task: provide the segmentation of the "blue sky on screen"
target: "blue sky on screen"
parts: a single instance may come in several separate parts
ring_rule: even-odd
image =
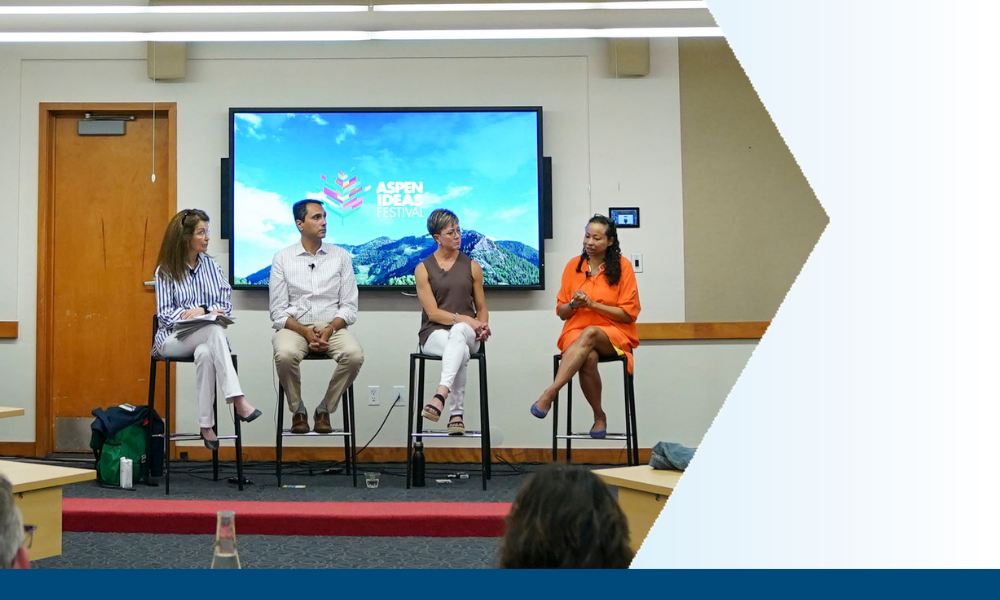
[[[538,170],[536,114],[532,112],[452,112],[236,113],[234,120],[234,274],[242,277],[269,265],[275,252],[299,239],[291,214],[291,205],[305,197],[327,201],[327,242],[356,245],[381,236],[395,238],[426,234],[426,218],[434,208],[447,207],[458,214],[462,229],[475,230],[493,239],[518,241],[538,249]],[[337,205],[324,194],[324,187],[336,189],[334,182],[340,172],[357,179],[356,187],[363,189],[361,206],[344,206],[345,217],[337,215]],[[411,182],[412,198],[416,203],[417,184],[423,184],[422,205],[379,206],[379,186],[396,182]],[[405,187],[398,200],[405,203]]]

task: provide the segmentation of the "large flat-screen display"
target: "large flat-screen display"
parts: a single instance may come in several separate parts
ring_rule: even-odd
[[[291,206],[302,198],[321,201],[328,215],[326,240],[350,252],[357,281],[360,287],[386,288],[414,286],[414,268],[437,248],[425,225],[432,210],[446,207],[458,216],[462,233],[462,250],[481,265],[487,288],[543,289],[541,214],[541,107],[507,107],[499,108],[312,109],[230,108],[230,155],[233,228],[230,237],[230,273],[235,289],[267,288],[274,253],[300,240]]]

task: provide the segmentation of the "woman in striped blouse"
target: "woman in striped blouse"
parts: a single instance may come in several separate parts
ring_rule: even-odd
[[[199,409],[198,420],[205,446],[213,451],[219,448],[219,442],[214,427],[213,400],[217,378],[227,402],[233,404],[238,418],[246,422],[254,421],[262,413],[247,402],[241,389],[232,361],[228,340],[221,325],[212,324],[201,327],[183,339],[178,339],[174,326],[177,322],[211,313],[227,315],[232,313],[231,295],[232,289],[223,274],[220,265],[206,254],[210,236],[208,215],[199,209],[186,209],[175,215],[168,224],[159,255],[155,278],[158,326],[152,350],[152,355],[173,358],[194,358]]]

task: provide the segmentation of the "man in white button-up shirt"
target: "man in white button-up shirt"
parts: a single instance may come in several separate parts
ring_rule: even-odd
[[[330,413],[335,412],[341,397],[349,385],[355,380],[364,360],[363,351],[355,336],[347,328],[357,320],[358,291],[351,258],[345,250],[322,241],[326,234],[326,213],[321,203],[315,200],[302,200],[292,207],[296,224],[301,233],[301,241],[278,252],[273,259],[269,281],[270,314],[275,332],[272,341],[277,372],[292,414],[291,433],[309,433],[306,409],[302,402],[299,364],[308,353],[327,354],[337,363],[325,396],[314,412],[314,432],[331,433]]]

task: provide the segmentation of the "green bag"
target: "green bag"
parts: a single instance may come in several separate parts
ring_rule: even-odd
[[[133,486],[141,482],[146,469],[146,433],[141,424],[133,424],[122,429],[109,438],[105,439],[99,451],[95,466],[97,473],[97,479],[104,484],[116,486],[120,486],[120,459],[123,457],[132,459],[133,463],[132,472],[132,480]]]

